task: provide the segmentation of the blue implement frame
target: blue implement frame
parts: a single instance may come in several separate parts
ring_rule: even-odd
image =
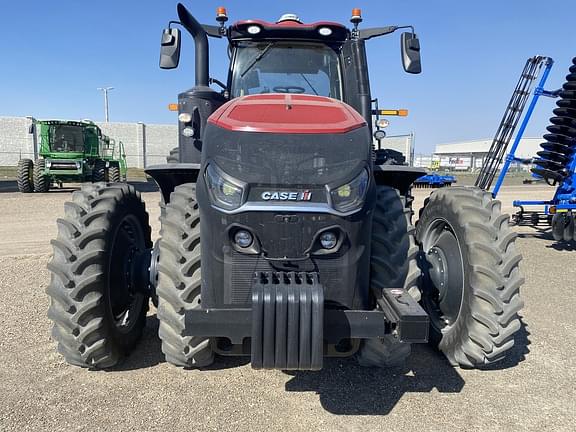
[[[516,136],[510,152],[506,157],[503,167],[492,192],[493,197],[496,198],[513,161],[517,161],[522,162],[522,159],[516,158],[515,154],[521,139],[529,122],[540,96],[550,96],[554,97],[551,92],[544,91],[544,86],[547,80],[554,62],[553,58],[547,58],[544,71],[536,88],[535,88],[533,97]]]
[[[517,200],[513,201],[513,206],[520,208],[520,216],[524,211],[524,207],[529,206],[544,206],[544,216],[550,216],[557,213],[569,213],[576,212],[576,152],[574,152],[568,166],[569,175],[558,185],[552,200],[541,200],[537,201],[533,200]],[[493,197],[496,198],[503,183],[504,179],[510,168],[512,162],[524,162],[524,160],[515,156],[516,151],[540,96],[550,97],[554,98],[558,96],[558,91],[546,91],[544,87],[554,63],[553,59],[547,58],[544,71],[537,86],[534,91],[533,97],[511,148],[510,153],[506,156],[504,164],[496,183],[492,192]]]

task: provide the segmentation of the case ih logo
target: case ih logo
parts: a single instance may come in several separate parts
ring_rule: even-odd
[[[308,190],[300,192],[278,192],[266,191],[261,193],[261,198],[266,201],[274,200],[285,201],[311,201],[311,192]]]

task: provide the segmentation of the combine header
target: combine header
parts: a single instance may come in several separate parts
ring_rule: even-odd
[[[420,44],[412,26],[389,26],[362,30],[360,9],[352,11],[352,29],[335,22],[304,23],[294,14],[283,15],[277,22],[242,20],[227,27],[226,9],[218,8],[218,26],[201,25],[182,4],[177,5],[179,19],[162,32],[160,66],[166,69],[178,67],[181,42],[180,25],[195,39],[196,87],[179,95],[179,147],[170,156],[171,163],[146,169],[161,188],[163,202],[160,238],[153,246],[144,202],[130,185],[98,183],[75,192],[60,225],[51,263],[50,314],[61,354],[72,364],[93,368],[110,368],[132,351],[144,328],[150,297],[158,306],[159,332],[166,361],[185,368],[203,368],[214,362],[215,356],[250,356],[253,368],[311,370],[322,369],[325,357],[356,356],[362,366],[388,366],[404,361],[414,343],[432,342],[454,365],[479,366],[503,359],[514,344],[514,333],[520,329],[519,262],[507,216],[500,213],[500,204],[479,188],[452,187],[435,190],[426,202],[416,229],[412,226],[411,185],[426,172],[420,169],[391,163],[394,157],[374,157],[371,96],[365,42],[403,29],[401,47],[404,69],[410,73],[420,73]],[[209,76],[208,37],[228,39],[228,80],[219,81]]]

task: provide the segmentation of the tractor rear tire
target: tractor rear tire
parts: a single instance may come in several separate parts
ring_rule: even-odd
[[[422,298],[421,304],[430,316],[430,342],[443,352],[452,365],[468,368],[490,364],[502,360],[515,343],[514,335],[522,327],[518,314],[523,305],[519,292],[524,280],[520,273],[519,265],[521,258],[515,247],[516,234],[510,229],[508,215],[501,214],[501,204],[489,193],[474,187],[455,187],[436,190],[428,199],[417,225],[417,240],[421,247],[420,265],[424,272]]]
[[[401,195],[395,188],[381,185],[378,189],[373,219],[371,255],[371,288],[403,288],[417,300],[420,300],[420,291],[418,285],[421,274],[417,261],[419,249],[415,241],[415,230],[411,223],[412,212],[411,207],[411,201]],[[362,343],[357,357],[360,365],[371,367],[389,367],[401,365],[411,353],[411,345],[407,343],[402,343],[395,336],[389,335],[383,338],[365,339]]]
[[[196,201],[196,184],[184,184],[176,187],[161,219],[161,237],[159,245],[158,279],[157,292],[159,300],[158,317],[160,322],[159,335],[162,341],[162,349],[168,362],[174,365],[187,368],[197,368],[206,367],[214,362],[214,354],[209,338],[185,335],[185,311],[201,308],[201,264],[200,219],[198,205]]]
[[[112,183],[117,183],[121,182],[121,178],[120,167],[116,165],[111,165],[108,169],[108,181]]]
[[[166,159],[167,163],[178,163],[180,162],[179,153],[179,147],[178,147],[171,149],[169,155]]]
[[[105,162],[101,160],[97,160],[94,164],[94,168],[92,174],[92,182],[95,183],[105,182],[107,181],[106,176],[106,171],[107,171]]]
[[[49,191],[51,181],[50,176],[44,175],[45,167],[45,160],[40,158],[41,159],[37,159],[34,165],[33,177],[34,187],[34,191],[38,193],[45,193]]]
[[[58,343],[58,349],[69,364],[95,369],[111,368],[131,352],[139,339],[145,325],[148,306],[148,292],[134,282],[140,279],[134,273],[142,270],[133,263],[139,262],[138,257],[147,254],[152,246],[148,215],[140,196],[133,187],[125,184],[108,185],[101,183],[83,185],[82,190],[72,193],[72,202],[65,203],[65,218],[58,220],[58,237],[51,242],[55,253],[48,266],[51,273],[51,281],[47,289],[51,301],[48,316],[53,322],[52,336]]]
[[[33,193],[34,189],[33,175],[34,169],[33,161],[29,159],[20,159],[18,163],[17,174],[17,182],[18,190],[22,193]]]

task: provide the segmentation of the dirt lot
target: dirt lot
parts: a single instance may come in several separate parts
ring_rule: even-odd
[[[519,229],[519,247],[524,256],[523,268],[525,273],[523,325],[510,359],[487,370],[460,370],[451,368],[440,355],[424,346],[417,346],[405,368],[384,370],[359,368],[353,360],[328,360],[321,372],[286,373],[279,371],[255,371],[243,360],[218,360],[214,366],[205,371],[184,371],[166,364],[160,351],[155,314],[151,311],[144,337],[138,349],[121,367],[109,372],[93,372],[65,365],[49,335],[50,325],[46,317],[48,299],[44,291],[49,277],[46,266],[51,250],[49,241],[56,233],[55,219],[63,214],[63,203],[70,196],[68,191],[37,195],[21,195],[13,191],[13,184],[0,182],[0,431],[118,430],[242,430],[259,431],[282,430],[392,430],[397,431],[428,430],[573,430],[576,419],[576,386],[574,298],[576,287],[576,249],[568,250],[558,247],[546,231],[527,227]],[[507,211],[511,211],[511,199],[547,198],[553,189],[539,186],[510,186],[503,191],[501,198]],[[144,196],[157,234],[158,193],[145,186]],[[416,204],[420,203],[430,190],[418,190]]]

